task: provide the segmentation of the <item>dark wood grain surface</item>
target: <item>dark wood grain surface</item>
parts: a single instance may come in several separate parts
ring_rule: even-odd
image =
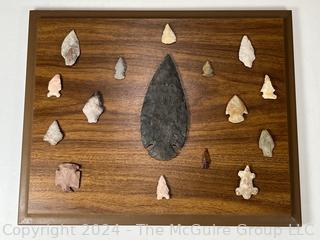
[[[276,225],[297,224],[301,222],[298,196],[299,182],[292,174],[292,167],[297,168],[297,156],[289,154],[296,151],[289,148],[290,132],[295,130],[295,116],[288,119],[289,108],[296,109],[288,97],[290,81],[294,81],[288,52],[291,46],[288,37],[287,21],[291,16],[290,12],[283,11],[271,13],[239,12],[239,17],[234,13],[206,13],[193,18],[185,14],[164,13],[162,17],[149,17],[150,13],[138,17],[124,14],[114,17],[101,13],[95,16],[84,12],[66,12],[58,14],[37,11],[32,12],[29,41],[29,59],[27,85],[26,110],[23,164],[19,223],[130,223],[168,224],[173,223],[191,224],[195,223],[229,225],[244,223],[252,225]],[[149,157],[140,140],[140,111],[148,85],[159,64],[167,53],[173,57],[179,71],[187,100],[190,117],[189,131],[186,143],[178,157],[169,161],[158,161]],[[64,194],[54,185],[55,169],[62,162],[76,162],[82,166],[82,178],[80,191]],[[72,28],[76,31],[80,41],[81,55],[74,67],[66,67],[60,53],[61,42]],[[256,175],[254,183],[259,189],[259,193],[248,201],[236,196],[234,191],[239,183],[238,171],[248,164]],[[97,124],[88,124],[82,110],[85,103],[92,93],[98,89],[104,96],[106,110]],[[225,108],[228,101],[235,93],[244,101],[249,111],[243,123],[231,124],[225,115]],[[246,68],[238,59],[238,51],[241,39],[244,34],[248,35],[256,51],[256,58],[252,69]],[[275,141],[274,158],[264,158],[257,144],[261,129],[269,129]],[[51,146],[42,140],[47,129],[53,120],[58,120],[66,137],[57,145]],[[61,98],[46,98],[48,82],[58,72],[63,77],[63,89]],[[155,192],[159,175],[165,175],[170,187],[172,199],[157,201]],[[263,100],[260,92],[265,73],[269,75],[276,90],[278,100]],[[125,57],[128,67],[126,80],[114,80],[114,66],[119,55]],[[177,37],[177,43],[170,45],[161,44],[162,29],[169,22]],[[211,60],[215,75],[209,78],[201,77],[201,69],[206,60]],[[202,169],[202,155],[205,148],[209,149],[212,162],[209,169]],[[293,130],[288,128],[293,120]],[[293,148],[298,143],[293,139]]]

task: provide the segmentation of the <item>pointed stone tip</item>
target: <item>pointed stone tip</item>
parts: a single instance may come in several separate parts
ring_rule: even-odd
[[[77,35],[74,29],[72,29],[69,34],[74,35],[77,39]]]
[[[166,179],[165,179],[164,175],[160,175],[158,182],[161,182],[166,183]]]
[[[165,58],[163,59],[167,60],[167,59],[172,61],[172,58],[170,54],[166,54]]]
[[[236,95],[232,95],[234,96],[230,99],[233,100],[242,100]]]
[[[166,55],[163,60],[162,63],[162,64],[175,65],[172,57],[170,54],[166,54]]]
[[[92,96],[102,97],[102,93],[99,91],[95,91]]]
[[[100,103],[103,104],[103,96],[101,92],[99,91],[95,91],[92,96],[93,97],[97,97],[98,98]]]

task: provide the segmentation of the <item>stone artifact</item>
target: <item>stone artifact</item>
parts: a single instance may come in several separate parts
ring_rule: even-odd
[[[55,185],[61,187],[62,191],[67,192],[73,191],[80,188],[80,182],[81,170],[79,165],[74,163],[61,163],[56,170],[55,179]]]
[[[234,123],[239,123],[243,121],[244,121],[243,113],[244,114],[248,114],[247,108],[246,107],[242,100],[236,95],[234,95],[229,101],[226,108],[226,115],[229,115],[229,119],[228,117],[229,122]]]
[[[209,152],[207,148],[206,147],[203,153],[202,164],[203,164],[202,167],[204,169],[208,169],[211,162],[211,160]]]
[[[43,138],[43,140],[51,144],[51,145],[55,145],[63,139],[63,133],[62,133],[57,120],[56,120],[52,122]]]
[[[254,49],[251,43],[251,42],[246,35],[244,35],[241,41],[241,43],[239,51],[239,59],[246,67],[251,68],[252,66],[253,61],[255,60],[255,56]]]
[[[61,54],[62,56],[65,60],[65,64],[66,66],[70,66],[74,65],[80,55],[80,48],[79,41],[76,34],[74,30],[72,30],[65,38],[62,44],[61,49]]]
[[[183,146],[186,140],[188,121],[188,114],[186,102],[183,90],[176,67],[170,55],[167,55],[159,66],[150,83],[146,94],[141,112],[141,138],[143,146],[147,149],[150,156],[159,160],[169,160],[177,156],[178,152]]]
[[[242,195],[244,199],[248,200],[249,199],[251,198],[251,195],[256,195],[258,192],[258,188],[254,187],[253,184],[253,179],[255,178],[255,174],[250,171],[250,167],[247,165],[245,169],[243,171],[239,171],[237,175],[241,178],[239,187],[235,190],[237,196],[238,196]]]
[[[157,199],[160,200],[164,198],[166,199],[170,199],[169,190],[169,188],[168,187],[165,179],[164,176],[161,175],[158,181],[157,190]]]
[[[275,90],[276,89],[274,89],[269,76],[267,75],[265,75],[264,83],[262,87],[260,92],[263,93],[262,96],[265,99],[277,99],[277,95],[274,94]]]
[[[206,77],[210,77],[213,76],[213,69],[209,61],[206,61],[206,62],[203,67],[202,69],[203,71],[202,75]]]
[[[126,68],[127,68],[124,58],[120,57],[119,57],[117,62],[115,66],[115,71],[114,78],[118,80],[121,80],[125,78]]]
[[[259,147],[262,151],[263,152],[263,156],[268,157],[272,157],[274,146],[274,142],[272,137],[268,131],[268,130],[264,129],[266,130],[262,130],[260,135],[259,142]]]
[[[168,44],[172,44],[176,42],[176,38],[175,34],[171,28],[169,24],[166,24],[165,28],[164,28],[161,41],[163,42],[161,43]]]
[[[104,111],[103,100],[102,94],[98,91],[92,95],[86,103],[82,110],[86,117],[87,117],[88,123],[96,123],[103,112]]]
[[[59,98],[61,96],[60,92],[62,88],[61,81],[61,79],[60,74],[56,74],[49,82],[48,86],[48,90],[47,97],[55,96],[55,97]]]

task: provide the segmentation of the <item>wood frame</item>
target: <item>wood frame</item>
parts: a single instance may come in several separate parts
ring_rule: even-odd
[[[187,225],[197,223],[203,225],[208,225],[211,221],[218,225],[238,225],[244,221],[248,225],[289,226],[287,225],[297,226],[301,225],[301,216],[299,174],[298,146],[297,141],[297,131],[294,70],[293,53],[292,20],[292,16],[291,11],[284,11],[279,11],[173,11],[30,11],[28,55],[26,85],[24,125],[22,152],[21,174],[19,212],[18,223],[23,224],[129,224],[145,223],[158,225],[167,224],[178,224]],[[146,215],[142,216],[99,216],[89,217],[62,215],[53,216],[43,215],[33,215],[28,213],[29,164],[30,156],[31,137],[32,121],[33,117],[34,85],[36,38],[36,30],[37,20],[41,18],[52,17],[77,17],[79,14],[94,18],[98,17],[119,18],[139,18],[143,17],[152,18],[177,18],[181,17],[186,18],[200,18],[207,17],[224,18],[222,17],[235,18],[245,17],[247,18],[262,17],[266,18],[279,17],[283,18],[285,23],[285,29],[286,55],[289,60],[287,63],[287,97],[289,146],[291,193],[292,209],[291,218],[282,218],[271,216],[262,217],[252,216],[190,216],[189,217],[172,215],[160,216],[155,217]]]

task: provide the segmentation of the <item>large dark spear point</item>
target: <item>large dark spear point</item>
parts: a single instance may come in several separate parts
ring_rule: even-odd
[[[141,137],[142,143],[147,150],[150,156],[159,160],[169,160],[176,157],[186,140],[188,123],[188,113],[183,90],[176,67],[170,55],[166,55],[163,61],[158,68],[151,81],[145,97],[141,113]]]

